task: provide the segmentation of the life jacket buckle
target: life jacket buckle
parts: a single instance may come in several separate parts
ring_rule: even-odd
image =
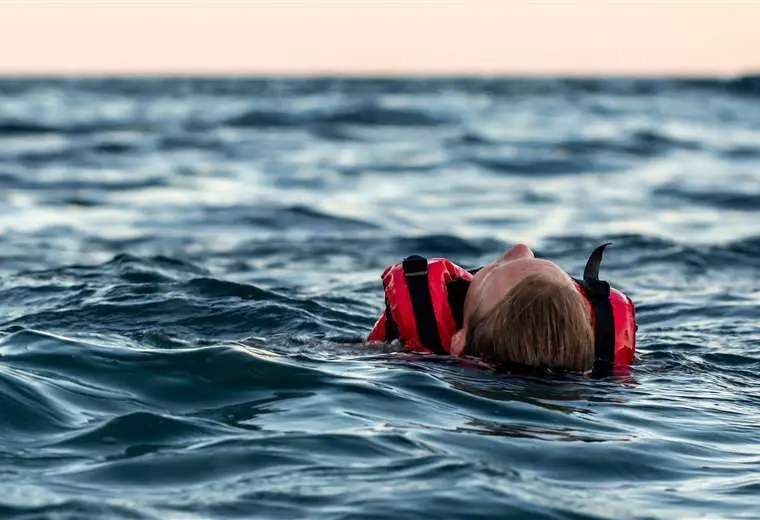
[[[428,276],[428,263],[427,258],[417,255],[411,255],[404,259],[402,262],[403,271],[406,277],[421,276]]]

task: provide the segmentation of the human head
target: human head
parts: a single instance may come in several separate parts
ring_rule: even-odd
[[[551,368],[557,370],[584,371],[591,369],[594,361],[594,342],[589,308],[571,278],[556,264],[547,260],[535,258],[534,253],[525,244],[518,244],[482,269],[474,276],[465,300],[462,330],[452,338],[452,353],[472,355],[496,365]]]

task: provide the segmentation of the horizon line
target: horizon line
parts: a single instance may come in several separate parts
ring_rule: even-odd
[[[519,71],[496,71],[492,72],[457,70],[446,71],[438,70],[434,71],[332,70],[293,70],[289,71],[277,70],[164,70],[147,69],[123,70],[95,70],[91,69],[73,70],[0,70],[0,79],[28,78],[51,79],[81,78],[98,79],[184,78],[189,79],[320,79],[458,79],[555,79],[559,78],[576,79],[734,79],[760,77],[760,68],[728,73],[723,71],[695,70],[664,71],[658,70],[644,71],[640,70],[622,71],[559,71],[553,72]]]

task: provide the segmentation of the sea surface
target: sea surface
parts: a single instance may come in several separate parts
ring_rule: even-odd
[[[27,519],[573,519],[760,519],[760,76],[730,79],[190,79],[0,79],[0,518]],[[577,276],[593,247],[611,241],[602,273],[638,303],[639,357],[630,375],[605,379],[516,377],[486,372],[444,357],[421,356],[361,343],[383,306],[380,272],[411,253],[447,257],[469,268],[481,265],[520,240]]]

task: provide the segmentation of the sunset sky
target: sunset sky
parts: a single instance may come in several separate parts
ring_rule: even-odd
[[[604,2],[501,2],[349,1],[147,2],[101,1],[18,2],[0,1],[0,73],[91,73],[368,74],[702,74],[732,75],[760,71],[760,2],[626,2],[613,0]]]

